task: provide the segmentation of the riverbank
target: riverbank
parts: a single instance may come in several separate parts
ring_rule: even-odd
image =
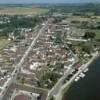
[[[94,56],[84,65],[82,65],[82,66],[78,72],[78,73],[73,76],[71,80],[62,86],[58,94],[56,95],[55,96],[55,100],[62,100],[63,97],[66,91],[68,91],[69,88],[73,82],[76,77],[85,69],[91,65],[93,61],[99,57],[99,53],[98,52],[92,55]]]

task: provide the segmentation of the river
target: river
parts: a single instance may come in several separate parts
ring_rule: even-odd
[[[64,95],[63,100],[100,100],[100,57],[96,59],[89,67],[89,71],[85,73],[87,74],[86,75],[85,78],[81,79],[77,82],[74,82],[69,89]]]

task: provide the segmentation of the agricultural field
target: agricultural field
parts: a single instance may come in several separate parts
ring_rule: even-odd
[[[1,7],[0,10],[0,14],[3,15],[5,14],[10,15],[25,15],[30,14],[34,15],[41,14],[48,12],[48,9],[43,8],[29,7],[4,7],[6,8]]]
[[[65,19],[68,21],[89,21],[90,19],[86,17],[78,16],[71,16]]]
[[[71,16],[67,18],[66,17],[66,21],[72,24],[71,22],[73,21],[77,21],[81,22],[84,21],[91,22],[92,19],[91,18],[94,18],[95,22],[100,20],[100,16],[90,16],[92,17],[90,18],[81,16]],[[85,29],[80,29],[80,33],[83,32],[90,31],[91,32],[95,32],[96,33],[96,37],[94,38],[99,39],[100,39],[100,29],[87,29],[83,28]],[[74,27],[76,27],[77,25],[81,25],[79,23],[75,23]]]

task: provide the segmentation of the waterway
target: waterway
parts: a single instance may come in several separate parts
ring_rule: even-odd
[[[100,57],[94,61],[89,67],[89,71],[85,73],[87,74],[86,75],[85,78],[79,80],[78,82],[74,82],[68,90],[64,95],[63,100],[100,100]]]

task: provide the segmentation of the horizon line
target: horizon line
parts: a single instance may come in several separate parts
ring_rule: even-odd
[[[52,3],[54,2],[50,3],[52,2],[46,3],[26,3],[28,2],[20,3],[13,3],[15,2],[11,3],[0,3],[0,5],[7,5],[8,4],[8,5],[12,4],[10,5],[15,4],[31,4],[29,5],[34,4],[98,4],[99,3],[100,5],[100,2],[79,2],[81,3],[75,2],[64,2],[66,3],[62,2],[59,2],[55,3],[57,2]]]

